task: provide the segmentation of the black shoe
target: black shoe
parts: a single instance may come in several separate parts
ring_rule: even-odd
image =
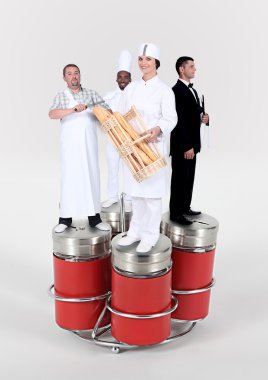
[[[198,211],[191,210],[191,207],[188,211],[184,212],[184,215],[192,216],[196,216],[202,214],[200,213],[202,212]]]
[[[102,221],[100,217],[100,215],[98,212],[96,215],[92,216],[88,216],[88,219],[90,227],[94,228],[97,224],[101,223]]]
[[[184,225],[191,225],[193,222],[186,218],[182,215],[178,215],[180,216],[174,216],[176,217],[170,216],[170,220],[171,220],[179,224]]]
[[[59,220],[59,224],[63,224],[69,227],[71,226],[72,222],[72,218],[64,218],[60,217]]]

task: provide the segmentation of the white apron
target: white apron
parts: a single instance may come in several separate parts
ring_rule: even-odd
[[[108,198],[118,198],[119,188],[119,180],[118,176],[119,172],[119,166],[120,158],[119,154],[112,143],[108,137],[106,139],[106,157],[107,159],[108,173],[107,190]],[[118,104],[120,101],[122,92],[118,87],[116,90],[105,95],[104,98],[105,102],[109,105],[112,111],[118,111]]]
[[[92,216],[100,212],[100,186],[97,139],[97,122],[90,109],[84,111],[65,116],[61,121],[60,151],[61,159],[61,185],[60,208],[60,216],[64,218],[69,217],[79,217]],[[77,104],[70,92],[66,88],[65,93],[70,100],[69,107],[72,108]]]
[[[113,144],[107,136],[106,143],[106,155],[107,159],[108,173],[107,190],[108,198],[118,198],[119,188],[119,171],[120,157],[118,152],[115,148]],[[123,92],[118,87],[115,91],[108,94],[104,96],[104,99],[111,109],[114,112],[119,110],[119,106],[122,96]],[[131,197],[127,194],[125,196],[125,201],[131,201]]]

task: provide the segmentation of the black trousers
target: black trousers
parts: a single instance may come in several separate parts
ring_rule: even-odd
[[[182,214],[190,209],[191,202],[194,182],[196,162],[196,154],[193,159],[185,159],[183,153],[179,153],[178,155],[172,157],[172,170],[171,185],[170,208],[170,215],[174,217]]]

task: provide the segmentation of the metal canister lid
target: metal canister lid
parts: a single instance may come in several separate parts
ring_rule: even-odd
[[[163,215],[161,226],[161,233],[169,237],[172,243],[173,247],[180,248],[191,249],[192,251],[196,251],[200,250],[200,253],[204,249],[215,246],[216,242],[219,225],[218,221],[214,218],[208,215],[202,213],[202,214],[192,217],[186,217],[194,222],[190,225],[181,225],[177,223],[170,220],[169,211]]]
[[[137,253],[136,250],[138,243],[135,243],[129,246],[123,247],[118,245],[117,242],[125,235],[123,233],[116,236],[112,241],[112,265],[115,270],[124,275],[132,277],[152,277],[163,274],[163,272],[168,271],[171,266],[171,259],[172,245],[170,239],[161,234],[157,243],[149,252],[143,253]]]
[[[73,221],[72,226],[68,228],[62,233],[56,233],[54,227],[52,231],[53,243],[53,251],[56,256],[67,259],[88,259],[105,256],[110,253],[111,247],[111,231],[104,231],[94,228],[89,227],[88,220],[76,220],[78,221]]]
[[[112,233],[115,234],[122,232],[121,224],[120,209],[120,204],[121,203],[117,202],[106,208],[102,207],[101,214],[101,216],[102,220],[110,225],[112,229]],[[129,228],[130,221],[132,216],[132,212],[125,212],[125,227],[127,231]]]

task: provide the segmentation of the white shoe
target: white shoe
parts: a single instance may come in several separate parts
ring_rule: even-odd
[[[125,211],[126,212],[131,212],[132,210],[132,202],[130,201],[125,201],[124,205]]]
[[[127,246],[132,244],[138,241],[141,241],[139,240],[141,239],[130,236],[125,236],[123,237],[119,240],[117,244],[121,246]]]
[[[142,242],[142,240],[138,246],[137,245],[136,252],[141,253],[149,252],[152,248],[153,247],[150,243]]]
[[[99,230],[108,231],[111,229],[110,225],[106,223],[102,222],[100,223],[98,223],[95,227],[99,229]]]
[[[61,233],[65,231],[68,227],[67,225],[63,224],[58,224],[55,228],[55,230],[54,228],[55,233]]]
[[[118,199],[116,198],[112,198],[108,199],[109,200],[103,202],[102,205],[102,207],[107,208],[111,206],[113,204],[118,202]]]

